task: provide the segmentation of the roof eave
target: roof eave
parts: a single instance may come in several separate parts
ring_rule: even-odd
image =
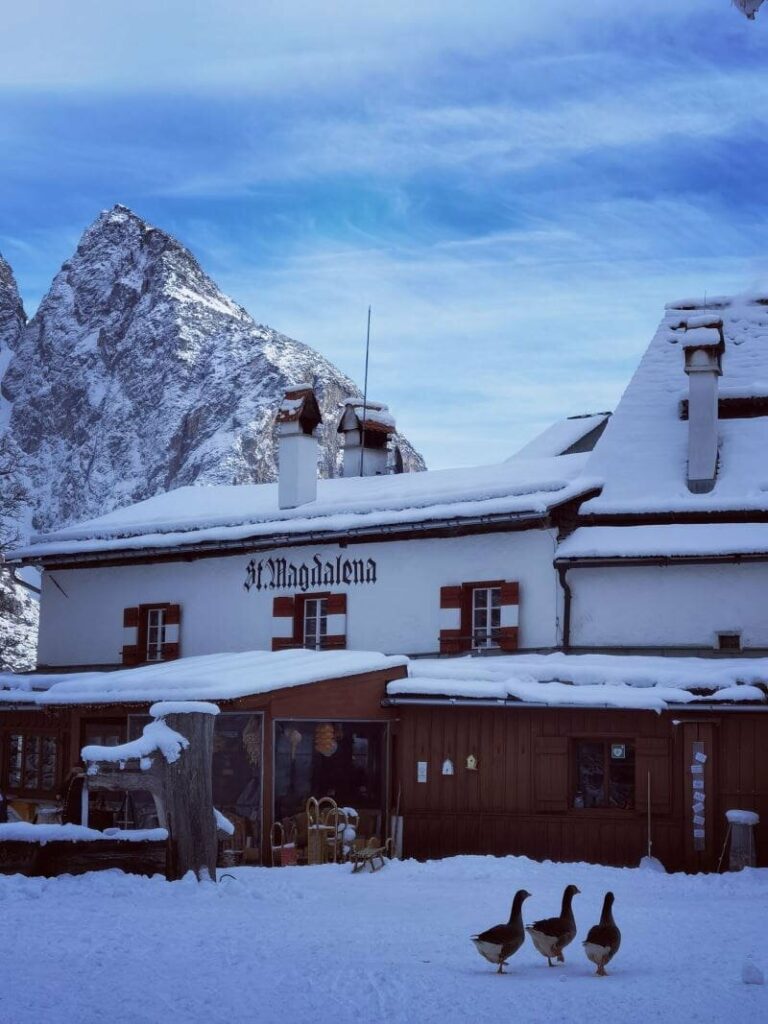
[[[406,534],[417,536],[428,531],[462,529],[508,523],[512,528],[516,526],[531,527],[537,524],[548,525],[551,513],[562,506],[587,499],[599,490],[591,487],[580,493],[569,492],[561,501],[553,502],[542,509],[517,512],[493,513],[485,515],[457,516],[381,525],[372,524],[356,528],[301,531],[250,536],[231,541],[188,542],[163,546],[124,547],[60,553],[50,552],[36,557],[30,548],[22,557],[8,559],[7,564],[16,566],[59,567],[72,563],[94,563],[118,560],[146,560],[147,556],[158,558],[187,555],[192,558],[206,555],[227,554],[249,551],[352,540],[359,541],[383,535]]]

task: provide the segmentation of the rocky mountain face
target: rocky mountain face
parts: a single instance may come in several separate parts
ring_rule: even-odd
[[[268,481],[276,478],[275,412],[287,386],[308,381],[314,385],[323,414],[321,475],[334,475],[340,463],[339,435],[335,431],[339,401],[361,391],[317,351],[255,322],[248,313],[220,291],[182,244],[118,205],[102,215],[85,232],[73,257],[63,265],[34,317],[27,322],[9,265],[0,259],[0,542],[12,544],[21,536],[84,519],[182,485]],[[20,607],[4,611],[0,591],[0,632],[10,636],[9,621],[19,632]],[[398,437],[407,470],[424,469],[422,459],[403,437]],[[28,596],[10,587],[6,574],[5,589],[28,609]]]
[[[9,574],[0,571],[0,669],[19,670],[34,664],[37,621],[37,604],[29,591],[14,583]],[[0,388],[0,546],[3,541],[13,543],[21,538],[29,502],[22,466],[22,453],[8,429],[11,412],[11,405],[3,396]],[[0,255],[0,381],[24,330],[26,318],[10,266]]]

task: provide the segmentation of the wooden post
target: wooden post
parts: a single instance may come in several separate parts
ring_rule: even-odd
[[[217,841],[212,794],[212,760],[215,717],[211,714],[196,711],[181,713],[174,712],[163,716],[168,726],[189,740],[189,746],[175,762],[164,764],[165,786],[165,804],[169,828],[175,847],[176,877],[183,877],[190,869],[199,880],[216,879]]]

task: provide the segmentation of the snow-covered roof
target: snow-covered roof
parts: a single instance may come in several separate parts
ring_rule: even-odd
[[[582,514],[614,514],[768,510],[768,417],[759,415],[748,418],[721,418],[718,427],[720,442],[717,478],[712,492],[694,495],[687,487],[688,421],[680,418],[680,393],[687,394],[687,379],[684,372],[684,343],[709,328],[701,325],[722,321],[725,342],[720,383],[723,393],[760,397],[765,387],[755,383],[768,379],[768,297],[763,292],[730,298],[688,299],[667,306],[664,318],[587,463],[586,473],[606,480],[602,492],[582,506]],[[675,330],[683,320],[689,325],[689,331]]]
[[[389,698],[431,699],[442,698],[524,703],[551,706],[606,707],[662,711],[671,706],[702,703],[768,702],[764,687],[768,678],[768,659],[718,659],[609,655],[570,655],[557,653],[546,655],[521,655],[412,660],[409,667],[409,678],[391,681],[386,687]]]
[[[41,706],[55,706],[81,704],[142,703],[162,701],[230,700],[296,686],[404,666],[408,659],[400,656],[387,656],[376,652],[287,650],[280,652],[255,651],[198,656],[135,668],[112,671],[47,675],[18,676],[11,674],[0,675],[0,703],[20,703]]]
[[[552,424],[511,456],[508,461],[523,459],[535,459],[560,456],[583,440],[591,433],[606,423],[610,415],[609,411],[595,414],[570,417],[556,422]]]
[[[762,554],[768,553],[768,523],[713,523],[709,524],[676,524],[621,527],[585,527],[578,529],[558,546],[556,559],[642,558],[647,557],[708,557]]]
[[[28,547],[9,553],[6,558],[33,560],[53,555],[78,555],[83,553],[172,548],[196,544],[216,545],[275,537],[288,543],[291,536],[319,533],[330,534],[419,523],[502,515],[512,517],[545,514],[547,510],[598,487],[601,481],[580,476],[586,456],[572,455],[554,459],[528,459],[487,466],[390,475],[319,480],[316,500],[292,509],[278,509],[278,484],[198,486],[180,488],[60,531],[32,538]]]

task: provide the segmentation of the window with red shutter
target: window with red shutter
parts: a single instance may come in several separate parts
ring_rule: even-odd
[[[476,650],[489,649],[516,650],[518,645],[518,625],[519,583],[496,580],[467,582],[462,584],[442,587],[440,593],[440,653],[445,654],[456,654]]]
[[[274,651],[302,647],[319,650],[346,648],[346,628],[347,594],[318,593],[297,595],[290,597],[276,597],[273,601],[273,617],[272,648]]]
[[[181,608],[180,604],[158,603],[124,609],[123,617],[124,637],[126,641],[122,648],[122,663],[126,666],[172,660],[180,658],[180,642]]]

